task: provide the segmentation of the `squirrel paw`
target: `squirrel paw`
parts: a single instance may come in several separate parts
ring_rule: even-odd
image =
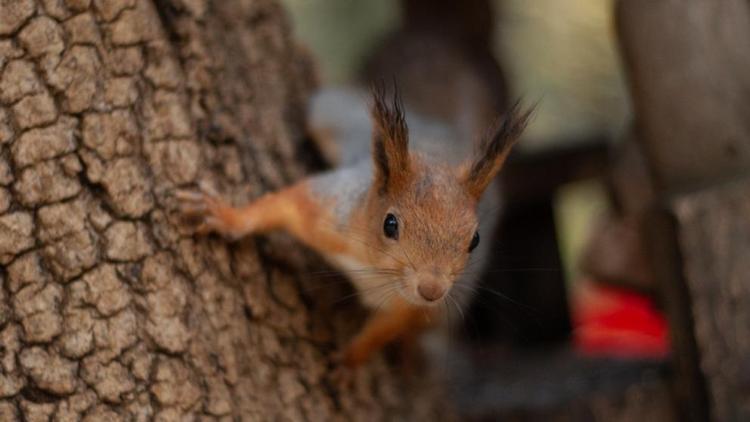
[[[346,389],[350,388],[353,386],[357,371],[358,366],[354,365],[347,361],[347,352],[338,351],[332,355],[333,368],[330,374],[330,378],[339,388]]]
[[[338,389],[343,390],[351,389],[354,386],[355,382],[356,375],[355,371],[349,368],[339,365],[333,369],[329,376],[331,381]]]
[[[342,367],[350,369],[355,369],[364,366],[369,357],[368,351],[360,343],[353,341],[344,349],[336,353],[334,356],[335,361]]]
[[[199,234],[207,234],[214,232],[233,238],[239,237],[234,222],[235,209],[221,199],[217,191],[205,182],[200,182],[198,190],[179,190],[175,192],[175,196],[178,202],[178,209],[180,213],[190,224],[195,226],[195,232]]]

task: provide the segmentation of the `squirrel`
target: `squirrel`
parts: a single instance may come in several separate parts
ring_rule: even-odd
[[[279,191],[268,193],[243,207],[233,207],[205,185],[200,190],[176,192],[181,213],[196,222],[198,233],[216,232],[232,239],[279,230],[285,231],[318,253],[350,279],[365,306],[373,310],[372,315],[342,354],[343,363],[349,367],[359,366],[388,343],[405,338],[430,326],[442,301],[453,301],[457,307],[471,296],[473,277],[465,270],[472,254],[480,261],[489,254],[488,242],[480,242],[480,238],[491,237],[494,226],[493,218],[480,223],[480,215],[498,209],[499,194],[484,195],[529,121],[534,108],[523,111],[517,102],[479,143],[471,157],[471,143],[461,142],[456,133],[436,122],[411,116],[408,127],[402,100],[395,87],[390,99],[383,86],[373,88],[369,115],[361,96],[338,90],[324,91],[314,99],[310,118],[313,132],[325,133],[341,147],[339,167],[304,179]]]

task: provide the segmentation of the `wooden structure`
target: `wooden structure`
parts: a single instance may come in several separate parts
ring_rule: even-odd
[[[750,127],[747,120],[750,101],[750,3],[740,0],[699,0],[688,2],[641,0],[620,0],[617,5],[618,29],[632,91],[637,136],[650,170],[657,198],[645,228],[652,250],[653,264],[673,331],[675,372],[674,387],[683,420],[703,420],[738,421],[750,419],[750,316],[747,311],[750,283]]]

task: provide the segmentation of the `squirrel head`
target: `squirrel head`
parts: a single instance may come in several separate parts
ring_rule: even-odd
[[[473,158],[457,168],[431,161],[428,157],[409,151],[409,135],[402,104],[397,90],[389,105],[383,88],[375,88],[373,92],[372,114],[374,122],[372,152],[374,164],[373,185],[368,196],[365,216],[373,266],[390,271],[398,283],[398,291],[410,302],[423,305],[439,303],[465,268],[472,252],[479,243],[477,207],[483,193],[500,170],[512,147],[524,129],[533,110],[522,112],[517,104],[495,125],[489,135],[480,142]]]

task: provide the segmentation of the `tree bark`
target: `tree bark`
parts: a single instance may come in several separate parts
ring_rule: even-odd
[[[0,420],[231,420],[335,420],[431,417],[440,410],[428,377],[402,380],[380,359],[356,374],[352,386],[340,386],[331,378],[332,355],[357,329],[363,313],[357,305],[333,305],[344,286],[327,287],[309,274],[320,267],[315,258],[282,236],[229,244],[218,238],[196,238],[179,225],[170,192],[206,179],[238,203],[302,177],[315,161],[304,138],[305,99],[314,84],[311,63],[290,37],[289,21],[275,0],[214,1],[188,0],[0,0],[0,345]]]

